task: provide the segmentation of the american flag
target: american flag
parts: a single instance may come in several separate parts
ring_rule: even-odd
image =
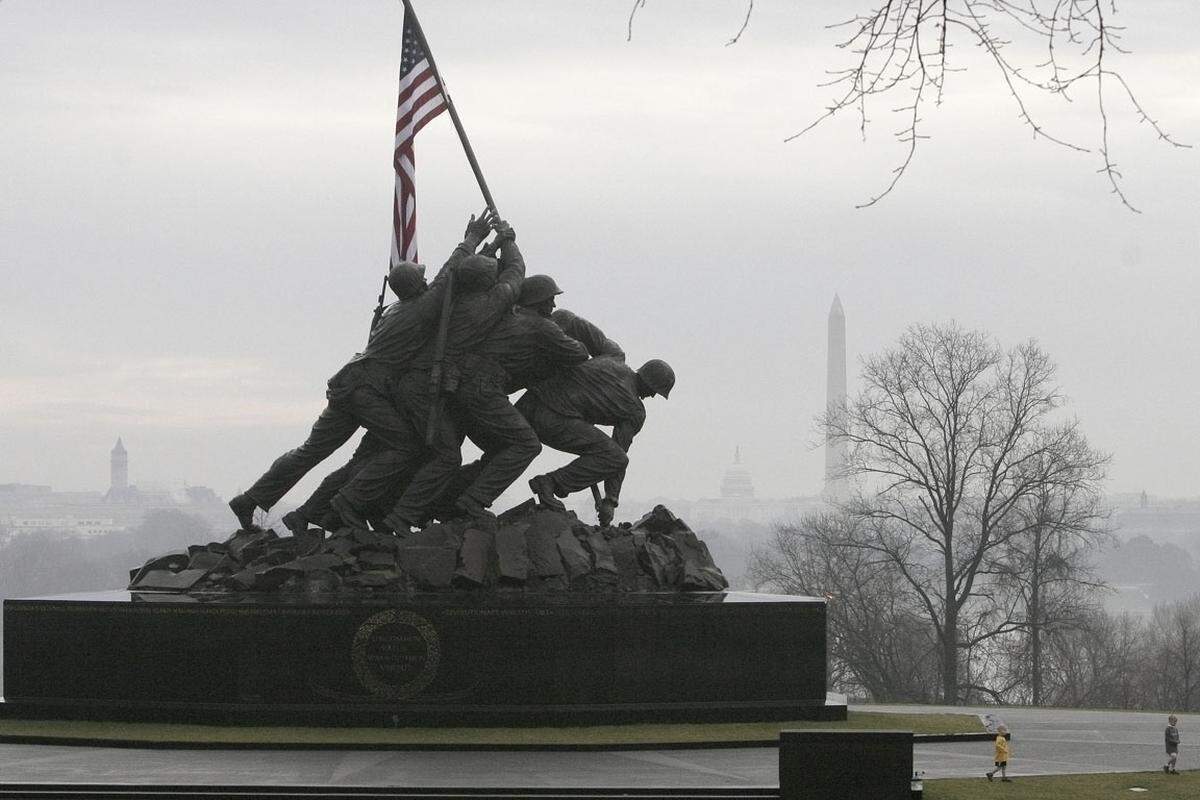
[[[403,30],[403,47],[399,78],[399,93],[395,140],[394,165],[396,177],[393,204],[393,237],[390,263],[394,265],[403,260],[417,262],[416,225],[415,169],[413,144],[416,134],[432,119],[446,109],[446,100],[426,53],[416,33],[416,24],[406,7]]]

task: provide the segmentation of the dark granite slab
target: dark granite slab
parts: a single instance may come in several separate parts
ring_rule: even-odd
[[[299,593],[283,596],[116,591],[4,601],[6,712],[37,709],[49,716],[349,724],[575,724],[635,720],[783,719],[844,715],[844,709],[826,707],[824,600],[734,592],[559,594],[457,592],[422,595]]]
[[[786,731],[780,733],[779,758],[780,800],[910,800],[913,769],[913,733],[909,731],[888,731],[820,730]]]

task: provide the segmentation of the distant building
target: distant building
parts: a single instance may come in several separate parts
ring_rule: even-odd
[[[110,454],[110,492],[122,492],[128,488],[128,456],[120,436]]]
[[[849,481],[845,474],[848,461],[848,449],[846,441],[827,436],[825,444],[825,461],[824,482],[821,496],[799,496],[784,498],[757,498],[748,468],[742,464],[740,447],[735,449],[733,464],[726,470],[720,486],[719,498],[700,499],[690,505],[688,521],[696,527],[718,527],[724,525],[770,525],[780,522],[794,521],[805,514],[828,508],[829,502],[844,499],[849,492]],[[832,417],[844,413],[847,400],[847,358],[845,313],[839,296],[835,293],[827,319],[826,413]]]
[[[1110,527],[1120,539],[1127,540],[1137,536],[1146,536],[1156,541],[1173,543],[1200,553],[1200,498],[1171,498],[1159,497],[1143,491],[1135,494],[1111,494],[1104,499],[1112,511]]]
[[[733,463],[726,472],[721,484],[720,493],[722,499],[734,499],[739,500],[750,499],[754,498],[754,488],[749,472],[741,463],[740,445],[735,450]]]
[[[127,503],[136,500],[137,488],[130,487],[128,479],[128,454],[123,444],[121,437],[118,437],[117,442],[110,452],[110,486],[108,491],[105,495],[105,501],[112,503]]]
[[[750,471],[742,462],[740,446],[734,452],[733,462],[726,470],[720,484],[719,497],[698,500],[690,504],[685,521],[694,528],[715,528],[748,524],[766,526],[781,522],[793,521],[805,513],[822,507],[825,501],[820,497],[762,498],[756,496]]]
[[[80,515],[70,514],[58,517],[26,516],[15,515],[6,517],[0,525],[12,533],[23,533],[41,531],[60,531],[85,536],[92,536],[122,531],[128,526],[112,517],[99,517],[89,516],[85,513]]]
[[[200,486],[185,486],[178,489],[152,486],[140,487],[129,483],[129,455],[120,436],[110,452],[109,489],[105,492],[56,492],[48,485],[0,484],[0,530],[9,534],[57,530],[84,536],[92,536],[120,531],[135,527],[153,510],[176,510],[200,516],[213,525],[215,531],[233,527],[233,520],[225,503],[211,488]]]

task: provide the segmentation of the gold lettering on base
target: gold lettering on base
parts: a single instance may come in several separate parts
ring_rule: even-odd
[[[351,645],[351,663],[359,684],[377,699],[404,700],[417,696],[429,686],[437,675],[441,654],[440,636],[427,618],[413,612],[390,609],[373,614],[359,626]]]

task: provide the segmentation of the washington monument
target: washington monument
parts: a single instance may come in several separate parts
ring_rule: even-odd
[[[847,396],[846,369],[846,340],[844,311],[839,297],[835,295],[828,317],[827,329],[827,413],[831,416],[842,413]],[[847,460],[847,444],[826,433],[825,447],[825,477],[824,494],[831,499],[844,498],[846,491],[846,480],[843,473]]]

